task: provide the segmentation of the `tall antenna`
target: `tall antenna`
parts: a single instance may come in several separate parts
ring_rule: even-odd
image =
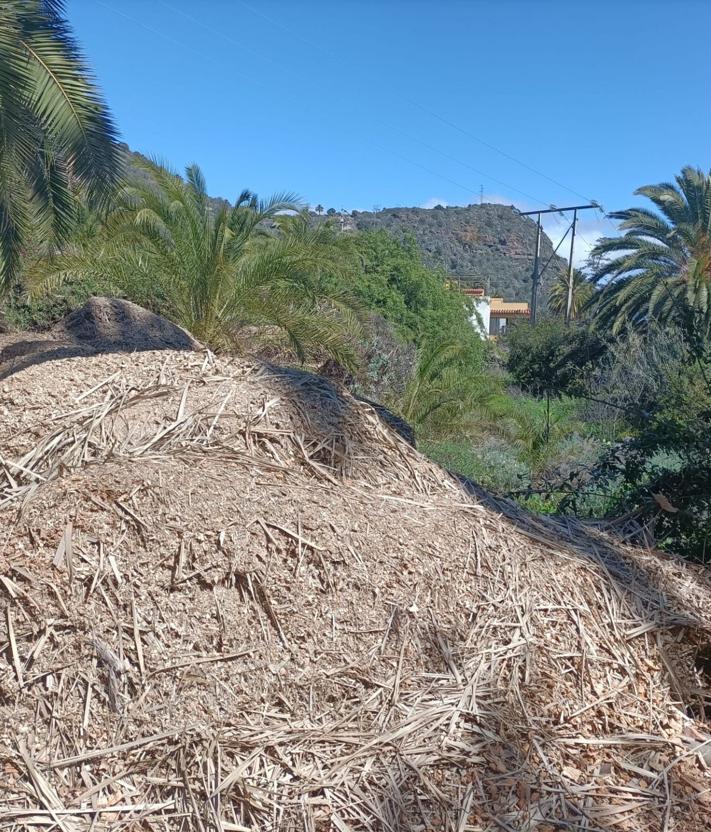
[[[483,184],[480,184],[480,207],[483,203]]]

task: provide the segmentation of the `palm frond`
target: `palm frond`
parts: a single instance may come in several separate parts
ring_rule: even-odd
[[[65,21],[63,3],[56,0],[5,0],[0,6],[0,153],[3,161],[3,218],[0,226],[0,291],[5,290],[18,276],[27,217],[35,217],[37,233],[42,235],[45,243],[60,243],[66,239],[75,219],[76,207],[72,189],[79,188],[92,205],[106,206],[121,176],[121,158],[111,117]]]
[[[91,199],[104,200],[111,194],[119,179],[121,165],[116,142],[116,131],[105,104],[62,15],[63,6],[59,3],[30,2],[28,13],[20,17],[20,40],[18,45],[27,62],[28,88],[28,106],[65,156],[70,159],[73,173],[86,188]]]
[[[706,331],[711,334],[711,316],[708,312],[708,300],[711,283],[711,175],[697,168],[684,167],[674,182],[644,186],[635,192],[651,200],[656,210],[633,208],[613,213],[611,217],[620,221],[620,228],[627,233],[619,237],[600,239],[590,255],[599,262],[592,279],[605,287],[595,301],[596,317],[599,324],[619,333],[628,323],[643,328],[656,319],[663,322],[685,316],[690,309],[706,320]]]
[[[185,180],[151,160],[140,163],[145,176],[128,182],[119,195],[116,207],[105,223],[106,235],[99,245],[87,246],[68,257],[58,257],[44,279],[48,286],[78,273],[101,275],[101,279],[126,288],[135,287],[136,274],[160,291],[166,313],[213,347],[235,346],[244,326],[277,327],[285,332],[297,356],[302,360],[311,355],[331,356],[350,368],[356,362],[354,345],[362,317],[358,304],[343,287],[346,282],[332,279],[349,267],[342,242],[331,230],[312,228],[303,214],[294,213],[300,204],[289,194],[280,194],[263,201],[245,190],[235,207],[209,208],[205,178],[197,165],[188,167]]]
[[[573,319],[577,318],[590,300],[594,290],[593,285],[582,272],[576,269],[573,272],[573,286],[571,315]],[[567,310],[569,289],[569,282],[567,273],[561,272],[556,278],[551,287],[548,300],[548,309],[556,315],[565,315]]]

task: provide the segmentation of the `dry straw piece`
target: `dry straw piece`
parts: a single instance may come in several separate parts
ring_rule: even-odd
[[[530,515],[451,477],[411,448],[366,405],[309,374],[195,352],[84,355],[25,365],[0,385],[0,829],[109,830],[404,830],[539,830],[702,830],[711,827],[709,644],[711,640],[711,586],[706,572],[677,558],[628,545],[597,526]]]

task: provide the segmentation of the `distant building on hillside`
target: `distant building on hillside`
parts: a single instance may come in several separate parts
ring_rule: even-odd
[[[472,324],[480,334],[482,338],[496,338],[505,331],[508,321],[513,319],[530,318],[530,312],[528,302],[508,302],[499,297],[486,296],[484,288],[465,288],[461,291],[473,300],[476,311],[471,320]]]
[[[336,229],[345,232],[354,232],[358,229],[353,215],[343,211],[338,211],[330,207],[326,213],[320,213],[313,209],[309,209],[309,217],[312,224],[316,225],[328,222]]]

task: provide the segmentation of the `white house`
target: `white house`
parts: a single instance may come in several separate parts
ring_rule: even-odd
[[[475,311],[471,319],[472,324],[483,338],[496,338],[505,331],[507,323],[510,319],[529,318],[530,314],[528,302],[506,302],[500,297],[490,297],[484,294],[484,289],[478,288],[467,288],[462,290],[464,294],[471,298],[474,304]]]

